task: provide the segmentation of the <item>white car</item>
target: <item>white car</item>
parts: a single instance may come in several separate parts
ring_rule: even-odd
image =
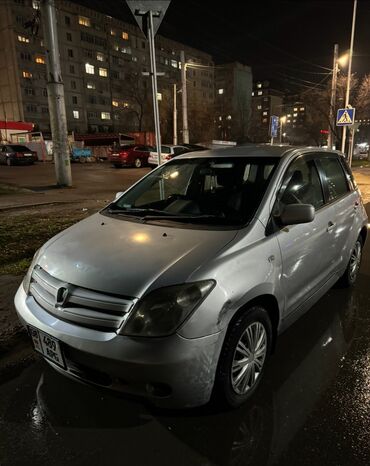
[[[173,158],[174,157],[190,151],[187,147],[179,145],[161,145],[161,164]],[[154,152],[150,152],[148,160],[148,166],[155,167],[159,165],[158,160],[158,155],[157,151],[152,151]]]

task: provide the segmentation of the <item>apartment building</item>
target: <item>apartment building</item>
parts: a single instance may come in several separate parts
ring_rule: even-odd
[[[264,80],[266,81],[258,81],[254,83],[252,94],[252,122],[250,132],[251,139],[257,142],[265,142],[269,140],[270,119],[272,115],[282,116],[283,112],[283,101],[284,93],[281,91],[272,87],[270,81]]]
[[[250,123],[251,111],[252,75],[252,71],[250,67],[237,62],[216,66],[215,77],[215,105],[216,127],[216,138],[223,140],[231,140],[245,142],[247,138],[248,128]]]
[[[150,77],[141,74],[150,70],[148,42],[138,27],[69,1],[59,0],[57,4],[58,32],[65,94],[68,130],[80,133],[152,130],[152,97]],[[0,53],[3,58],[0,63],[0,119],[34,122],[37,129],[46,132],[50,131],[44,44],[41,25],[37,35],[32,35],[30,30],[23,25],[37,15],[38,2],[30,0],[0,0]],[[213,107],[214,100],[214,64],[211,55],[172,40],[156,35],[157,70],[166,74],[158,79],[158,94],[160,113],[168,116],[173,104],[173,83],[180,85],[181,75],[180,51],[184,49],[186,62],[197,65],[188,71],[189,86],[188,91],[189,111]]]

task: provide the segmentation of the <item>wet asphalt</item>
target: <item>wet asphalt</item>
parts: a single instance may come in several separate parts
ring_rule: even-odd
[[[139,401],[70,380],[58,374],[40,359],[14,379],[0,386],[0,465],[107,465],[152,466],[212,465],[253,466],[272,465],[326,465],[341,466],[370,465],[370,237],[365,248],[361,273],[353,290],[332,289],[304,316],[280,337],[275,354],[270,358],[264,380],[250,402],[237,410],[219,411],[207,407],[184,411],[168,411],[156,409]]]

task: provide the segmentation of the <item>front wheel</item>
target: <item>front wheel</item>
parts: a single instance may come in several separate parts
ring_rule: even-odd
[[[356,242],[351,252],[350,258],[346,269],[344,273],[341,277],[338,282],[342,287],[350,287],[354,285],[356,281],[360,267],[361,263],[362,255],[363,243],[361,237],[359,237]]]
[[[215,393],[223,402],[232,407],[237,407],[244,403],[254,392],[259,384],[264,372],[266,361],[271,349],[272,335],[272,328],[270,319],[267,312],[263,307],[257,306],[253,306],[235,320],[231,325],[226,336],[222,351],[220,357],[216,376],[215,387]]]

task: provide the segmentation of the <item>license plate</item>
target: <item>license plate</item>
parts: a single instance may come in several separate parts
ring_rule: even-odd
[[[65,369],[65,363],[59,340],[36,328],[28,326],[30,336],[31,336],[35,350],[41,354],[46,358],[61,367]]]
[[[25,154],[27,153],[23,154],[25,157],[32,157],[32,154]]]

